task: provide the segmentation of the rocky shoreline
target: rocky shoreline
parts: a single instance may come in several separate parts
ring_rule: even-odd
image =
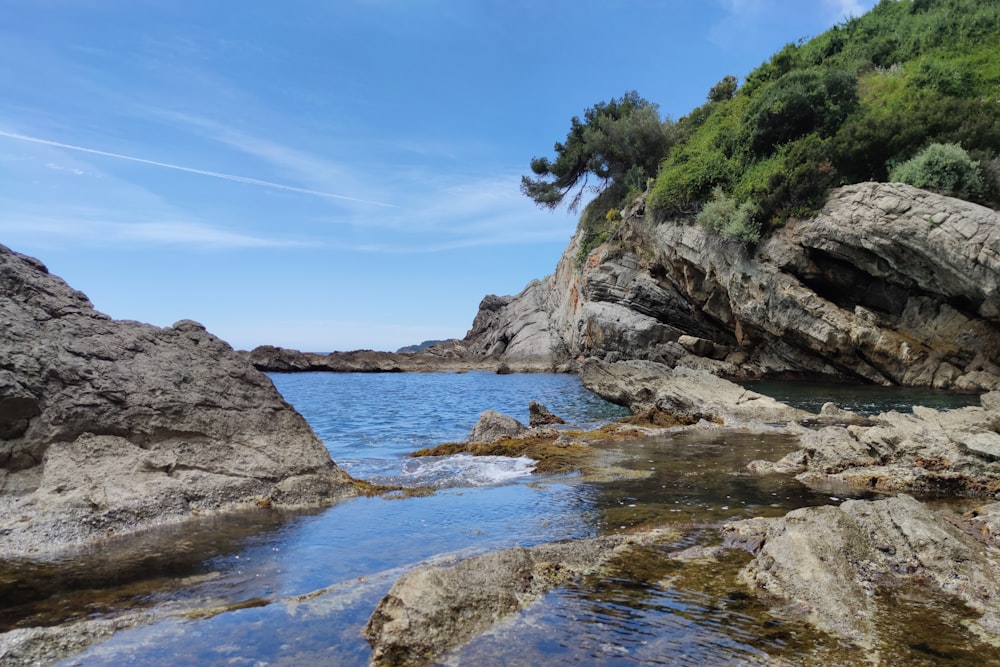
[[[495,358],[472,355],[462,341],[453,339],[417,352],[391,352],[367,350],[341,351],[326,353],[307,352],[272,346],[260,346],[250,351],[240,352],[258,371],[272,373],[323,372],[349,373],[452,372],[482,371],[503,373],[512,372],[573,372],[575,364],[568,362],[552,364],[535,360],[529,360],[512,364]]]
[[[705,370],[734,380],[782,375],[981,392],[1000,388],[1000,212],[898,183],[862,183],[833,190],[823,208],[813,217],[792,220],[755,248],[724,240],[687,219],[668,219],[647,210],[642,195],[622,212],[623,220],[613,239],[593,250],[583,263],[578,261],[579,234],[570,242],[551,277],[532,281],[516,296],[485,296],[471,328],[462,340],[440,344],[429,350],[474,362],[493,361],[518,369],[574,369],[583,359],[651,361]]]
[[[552,277],[532,283],[517,297],[486,297],[467,336],[414,352],[305,353],[268,346],[239,354],[191,320],[166,328],[110,319],[36,260],[0,246],[0,559],[46,561],[81,545],[134,538],[151,529],[212,513],[323,505],[372,489],[339,468],[304,419],[280,396],[264,372],[577,372],[587,388],[636,414],[628,438],[699,429],[783,434],[797,439],[800,448],[777,461],[753,461],[747,471],[759,475],[792,475],[804,485],[828,491],[835,504],[708,526],[717,542],[670,553],[679,562],[712,562],[734,552],[749,554],[736,579],[746,594],[773,606],[775,613],[800,619],[865,654],[871,664],[891,664],[891,644],[878,617],[894,613],[889,601],[902,594],[949,599],[961,608],[960,625],[985,645],[1000,645],[1000,287],[1000,219],[997,212],[896,184],[861,184],[836,191],[817,219],[793,221],[751,253],[683,221],[648,219],[640,199],[625,213],[621,233],[577,265],[575,239]],[[373,613],[365,630],[375,664],[424,664],[525,609],[552,589],[601,574],[603,566],[639,548],[669,549],[678,532],[671,528],[499,552],[404,574]],[[979,406],[943,412],[926,408],[862,417],[827,404],[818,415],[798,410],[724,380],[786,373],[982,393]],[[123,628],[152,621],[157,614],[137,612],[102,620],[16,630],[0,635],[0,660],[13,665],[54,662]],[[494,415],[461,446],[474,453],[561,457],[559,465],[576,465],[588,445],[546,423],[527,428]],[[881,493],[880,500],[836,501],[837,488]],[[962,512],[929,500],[963,498]]]
[[[791,220],[754,249],[721,239],[687,219],[668,219],[647,211],[641,195],[626,209],[617,235],[591,252],[584,262],[578,261],[579,235],[570,242],[552,275],[532,282],[514,296],[486,295],[465,338],[441,342],[415,353],[360,351],[318,354],[265,346],[244,354],[262,371],[406,372],[480,370],[575,372],[585,360],[644,360],[702,370],[734,380],[784,376],[933,388],[980,393],[1000,388],[1000,213],[985,207],[897,183],[861,183],[833,190],[823,208],[813,217]]]
[[[642,428],[644,435],[702,428],[791,433],[800,438],[806,448],[775,462],[753,462],[748,468],[755,474],[798,474],[799,481],[825,489],[852,487],[888,494],[903,490],[961,495],[977,507],[964,513],[932,506],[905,494],[799,509],[779,518],[756,518],[714,525],[719,545],[677,551],[671,557],[680,561],[720,559],[733,550],[750,552],[752,560],[739,571],[736,584],[773,607],[777,615],[801,620],[861,651],[871,665],[893,665],[893,645],[880,618],[894,614],[886,601],[903,590],[930,598],[946,597],[969,610],[963,626],[987,646],[1000,644],[1000,461],[989,448],[1000,424],[1000,391],[983,395],[982,406],[942,412],[916,407],[912,416],[889,412],[866,419],[828,404],[820,415],[810,415],[705,373],[644,362],[591,362],[580,371],[584,384],[607,399],[627,405],[634,412],[661,410],[696,419],[692,425]],[[372,615],[365,632],[373,648],[372,665],[432,664],[452,649],[530,604],[544,591],[594,574],[608,559],[633,545],[670,545],[678,534],[657,529],[588,541],[548,545],[531,550],[515,549],[462,561],[452,567],[418,570],[400,579]],[[592,550],[604,544],[603,555],[590,554],[585,568],[574,563],[572,554]],[[506,431],[492,431],[492,438],[531,437],[531,433],[513,427]],[[854,449],[838,446],[838,436],[855,441]],[[485,423],[503,423],[497,415],[484,415]],[[843,454],[831,464],[832,452]]]

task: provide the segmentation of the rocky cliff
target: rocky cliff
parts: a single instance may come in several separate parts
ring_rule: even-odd
[[[464,344],[473,356],[495,358],[507,363],[551,368],[577,358],[640,359],[699,367],[732,377],[801,374],[892,384],[978,391],[1000,388],[1000,214],[987,208],[895,183],[864,183],[836,189],[815,217],[790,221],[754,249],[721,239],[688,220],[664,220],[646,211],[641,199],[625,211],[622,226],[580,266],[575,260],[579,239],[573,239],[552,276],[531,283],[515,297],[486,296]]]
[[[113,320],[95,310],[87,298],[50,273],[39,261],[0,247],[0,557],[44,552],[72,541],[133,529],[203,511],[250,503],[296,505],[351,494],[353,483],[335,464],[303,418],[280,397],[270,380],[196,322],[182,321],[169,328]]]

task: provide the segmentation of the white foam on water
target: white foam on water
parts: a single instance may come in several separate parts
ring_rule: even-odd
[[[530,475],[534,470],[536,462],[528,457],[474,456],[467,454],[458,454],[448,456],[411,458],[388,462],[374,474],[366,477],[368,481],[379,484],[412,487],[432,487],[437,488],[490,486]]]

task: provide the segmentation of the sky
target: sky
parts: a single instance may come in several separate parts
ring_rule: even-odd
[[[729,73],[741,79],[786,43],[807,39],[871,8],[876,0],[166,0],[0,0],[0,244],[39,259],[109,316],[166,326],[192,318],[239,350],[267,344],[319,352],[360,349],[392,350],[426,340],[464,337],[486,294],[518,294],[530,281],[551,275],[576,226],[577,214],[540,209],[518,191],[533,156],[554,156],[554,143],[565,139],[572,119],[593,105],[635,90],[675,121],[703,103],[710,88]]]

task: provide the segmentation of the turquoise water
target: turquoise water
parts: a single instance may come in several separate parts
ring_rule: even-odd
[[[705,432],[599,445],[617,452],[630,475],[599,481],[574,476],[539,477],[530,474],[530,461],[460,457],[426,460],[406,459],[405,454],[425,446],[464,439],[484,409],[495,409],[527,422],[527,401],[537,400],[575,425],[590,427],[624,414],[622,409],[599,400],[570,375],[420,374],[309,374],[272,376],[280,392],[305,416],[339,463],[356,477],[435,488],[433,495],[398,499],[359,498],[309,513],[256,512],[209,520],[149,536],[142,544],[115,543],[55,567],[32,572],[26,565],[15,582],[22,595],[16,602],[2,590],[4,627],[36,625],[77,618],[111,618],[125,610],[155,611],[160,621],[116,634],[61,665],[366,665],[370,651],[359,632],[377,603],[400,574],[420,564],[510,547],[666,524],[679,526],[678,541],[624,566],[619,574],[555,591],[525,613],[443,659],[442,664],[508,665],[853,664],[861,657],[801,625],[775,619],[763,605],[749,598],[733,577],[740,563],[679,569],[666,553],[715,539],[714,527],[729,519],[783,514],[793,508],[839,501],[784,476],[754,477],[745,472],[745,463],[756,458],[777,459],[796,445],[787,436]],[[194,617],[181,611],[201,608]]]

